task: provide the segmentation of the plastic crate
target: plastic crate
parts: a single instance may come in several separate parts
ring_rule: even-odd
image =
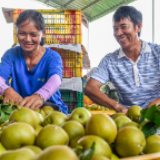
[[[58,10],[54,9],[56,10],[36,10],[41,13],[45,20],[46,31],[46,35],[45,42],[47,44],[82,44],[81,22],[81,11],[77,10]],[[13,22],[15,23],[20,13],[25,10],[20,9],[16,9],[14,10],[13,11]],[[17,36],[16,35],[16,29],[14,25],[14,43],[17,44],[18,42]]]
[[[70,34],[66,35],[62,34],[48,34],[48,35],[46,34],[45,40],[45,44],[82,44],[82,35],[77,34],[73,35],[72,33],[72,35]],[[16,37],[15,37],[16,39],[18,38]],[[18,42],[18,40],[15,41]]]
[[[78,91],[64,90],[60,90],[61,94],[61,98],[63,101],[68,107],[68,112],[70,113],[76,108],[85,106],[83,104],[83,93],[77,92]]]
[[[83,83],[83,77],[81,77],[82,81],[82,93],[77,91],[67,90],[60,90],[61,96],[61,98],[63,101],[68,107],[68,112],[70,113],[76,108],[80,107],[84,107],[84,103],[83,92],[84,92],[83,85],[84,81]]]
[[[83,60],[82,53],[72,51],[68,50],[66,50],[59,48],[50,48],[53,50],[57,51],[60,55],[62,59],[63,67],[63,78],[78,77],[82,77],[82,72],[83,62],[82,62]]]
[[[46,9],[48,10],[43,9],[39,10],[40,9],[36,9],[36,11],[40,12],[42,15],[44,19],[46,24],[81,24],[81,16],[82,12],[79,10],[66,10],[50,9]],[[26,9],[14,9],[13,12],[13,22],[15,23],[20,13]]]

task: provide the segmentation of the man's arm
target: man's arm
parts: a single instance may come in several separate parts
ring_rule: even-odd
[[[88,81],[88,82],[84,90],[84,93],[94,102],[101,105],[108,107],[117,111],[118,112],[122,112],[126,114],[128,110],[127,108],[118,103],[111,99],[105,94],[100,91],[100,87],[103,85],[101,83],[92,78]]]

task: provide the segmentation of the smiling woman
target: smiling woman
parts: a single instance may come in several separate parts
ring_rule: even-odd
[[[10,49],[3,55],[0,66],[0,80],[1,90],[0,94],[4,96],[4,102],[9,103],[9,101],[13,101],[15,103],[19,103],[20,106],[30,107],[28,108],[34,109],[42,107],[46,105],[50,105],[52,107],[56,110],[60,109],[63,113],[67,114],[68,108],[63,102],[60,97],[61,96],[58,88],[61,84],[62,74],[62,60],[60,56],[57,52],[53,51],[48,48],[43,47],[45,35],[45,27],[44,20],[41,14],[34,10],[26,10],[20,14],[18,18],[16,23],[17,31],[17,36],[20,46],[17,46]],[[10,88],[8,80],[12,77],[11,86]]]

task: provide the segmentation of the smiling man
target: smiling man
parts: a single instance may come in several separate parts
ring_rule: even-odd
[[[128,112],[128,108],[133,105],[137,105],[143,108],[149,107],[154,104],[159,105],[160,103],[160,46],[155,44],[148,43],[140,39],[140,34],[142,27],[142,14],[135,8],[131,6],[122,6],[113,14],[113,30],[114,36],[117,41],[120,45],[120,48],[115,51],[115,52],[107,54],[101,61],[97,69],[92,76],[85,88],[85,94],[92,99],[95,103],[115,109],[118,112],[122,112],[126,114]],[[108,97],[100,91],[100,87],[108,81],[112,82],[117,89],[119,93],[119,103],[117,103]]]

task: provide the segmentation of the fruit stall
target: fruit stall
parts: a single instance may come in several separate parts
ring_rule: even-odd
[[[82,41],[82,21],[86,19],[81,10],[57,9],[51,9],[47,10],[36,10],[41,13],[45,19],[46,34],[45,45],[51,49],[57,51],[61,56],[64,68],[63,69],[63,82],[60,88],[61,98],[68,107],[68,113],[67,115],[48,106],[44,106],[43,108],[33,110],[29,108],[21,107],[17,104],[10,103],[8,104],[3,103],[3,97],[0,97],[0,160],[83,160],[160,160],[160,106],[153,105],[149,108],[143,109],[141,107],[134,105],[129,108],[127,115],[97,104],[88,98],[84,93],[83,64],[83,54],[81,49]],[[9,9],[13,14],[13,24],[15,23],[17,18],[24,9]],[[13,25],[14,42],[16,46],[18,42],[16,35],[16,29]],[[111,96],[118,104],[118,99],[113,97],[117,96],[115,90],[111,92]],[[97,19],[104,14],[98,15],[91,17],[90,21]],[[128,4],[134,0],[127,0],[122,4]],[[66,6],[71,2],[70,0]]]
[[[1,103],[0,106],[1,110],[0,129],[0,159],[3,160],[10,159],[11,156],[16,158],[12,160],[26,159],[24,160],[53,160],[51,159],[60,160],[64,159],[67,160],[118,160],[116,159],[125,160],[158,160],[160,156],[160,121],[158,117],[160,113],[159,106],[154,105],[147,109],[142,109],[138,106],[131,106],[128,111],[128,116],[121,112],[117,113],[107,114],[101,111],[93,114],[85,107],[78,107],[71,111],[71,114],[67,115],[58,111],[54,111],[52,107],[46,106],[41,109],[37,109],[33,110],[25,107],[20,108],[17,104],[9,103],[11,104],[5,104]]]

